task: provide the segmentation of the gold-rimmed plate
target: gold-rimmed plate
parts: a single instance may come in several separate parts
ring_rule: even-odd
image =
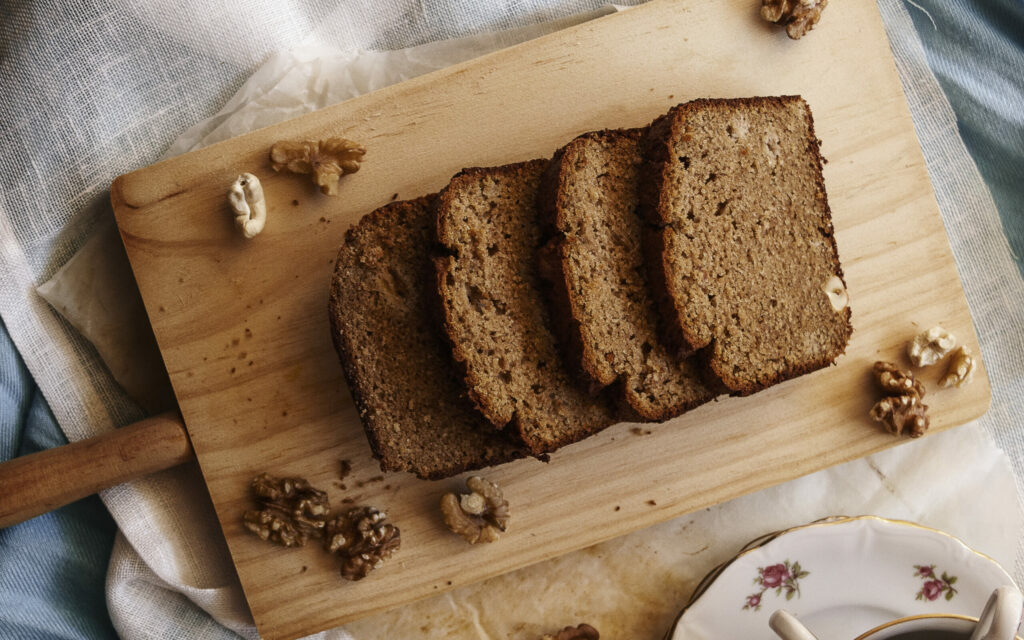
[[[667,637],[671,640],[715,640],[723,638],[774,639],[767,620],[775,609],[786,608],[822,638],[850,638],[895,618],[928,614],[978,615],[992,591],[998,586],[1014,584],[1012,578],[993,559],[972,549],[950,534],[909,522],[869,516],[832,518],[760,537],[746,546],[735,559],[715,569],[702,581]]]

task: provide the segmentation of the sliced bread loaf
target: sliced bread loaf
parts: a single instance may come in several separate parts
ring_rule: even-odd
[[[843,353],[851,333],[850,314],[822,175],[821,158],[809,108],[799,96],[699,100],[677,106],[650,126],[646,139],[644,179],[641,192],[643,214],[658,230],[650,234],[646,252],[664,312],[690,349],[708,348],[707,363],[727,388],[738,394],[749,394],[777,382],[827,366]]]
[[[455,359],[464,366],[468,391],[483,414],[498,428],[510,427],[534,454],[541,455],[595,433],[615,421],[612,411],[603,397],[592,397],[572,378],[560,356],[550,326],[537,262],[542,236],[535,200],[546,159],[498,167],[467,169],[456,175],[441,193],[437,203],[437,238],[449,254],[436,259],[437,284],[441,299],[445,327]]]
[[[552,312],[570,316],[557,324],[568,329],[579,365],[596,386],[606,386],[618,381],[617,391],[636,417],[645,420],[665,420],[710,400],[715,394],[703,383],[696,361],[683,357],[678,350],[669,348],[658,334],[657,304],[648,284],[642,249],[642,221],[637,210],[637,185],[642,156],[640,145],[644,129],[591,132],[578,137],[557,152],[544,176],[538,196],[538,208],[555,233],[550,249],[555,255],[554,291],[562,293]]]
[[[329,309],[333,340],[371,448],[385,471],[409,471],[424,479],[436,479],[522,457],[523,449],[493,427],[472,407],[443,338],[436,312],[436,288],[430,248],[433,242],[432,196],[416,200],[392,203],[369,214],[347,232],[345,242],[339,252],[331,286]]]

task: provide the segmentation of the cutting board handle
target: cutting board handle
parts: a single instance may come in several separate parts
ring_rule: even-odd
[[[176,413],[164,413],[95,437],[13,459],[0,464],[0,529],[13,525],[115,485],[182,464],[194,458],[194,453],[181,416]]]

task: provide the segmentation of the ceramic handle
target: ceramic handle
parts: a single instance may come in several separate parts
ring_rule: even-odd
[[[997,588],[991,595],[981,615],[970,640],[1013,640],[1020,622],[1024,598],[1019,590],[1012,586],[1007,585]]]
[[[0,465],[0,529],[13,525],[120,483],[175,466],[195,457],[181,416],[167,412],[92,438],[12,459]]]
[[[795,616],[781,609],[774,612],[769,619],[769,627],[783,640],[818,640]]]

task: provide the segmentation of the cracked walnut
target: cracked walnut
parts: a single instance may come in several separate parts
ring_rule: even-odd
[[[401,545],[400,529],[386,521],[386,514],[372,507],[362,506],[350,509],[343,515],[332,519],[327,525],[324,546],[329,553],[336,554],[342,559],[341,576],[347,580],[356,581],[366,577],[371,571],[380,567]]]
[[[791,39],[799,39],[814,27],[819,20],[822,12],[828,4],[828,0],[762,0],[761,17],[768,21],[785,26],[787,34]]]
[[[329,138],[324,140],[296,142],[292,141],[275,143],[271,149],[270,156],[272,167],[275,171],[285,170],[298,174],[312,174],[313,183],[319,187],[322,193],[331,196],[337,195],[339,180],[345,175],[357,172],[366,150],[356,142],[343,138]]]
[[[305,545],[309,537],[318,537],[322,535],[330,509],[326,493],[311,486],[304,478],[277,478],[264,473],[253,478],[251,488],[262,509],[246,511],[243,516],[245,527],[260,538],[288,547]]]
[[[441,500],[441,509],[447,527],[470,543],[475,544],[479,542],[493,542],[506,530],[509,518],[509,503],[504,498],[501,490],[497,485],[479,476],[472,476],[465,481],[471,493],[458,495],[454,493],[446,493]]]
[[[874,420],[884,423],[888,431],[899,436],[905,432],[912,437],[920,437],[928,428],[930,423],[927,413],[928,407],[921,402],[925,394],[924,386],[911,373],[900,371],[894,363],[879,361],[874,364],[873,371],[877,384],[888,395],[877,402],[871,410],[870,415]]]

